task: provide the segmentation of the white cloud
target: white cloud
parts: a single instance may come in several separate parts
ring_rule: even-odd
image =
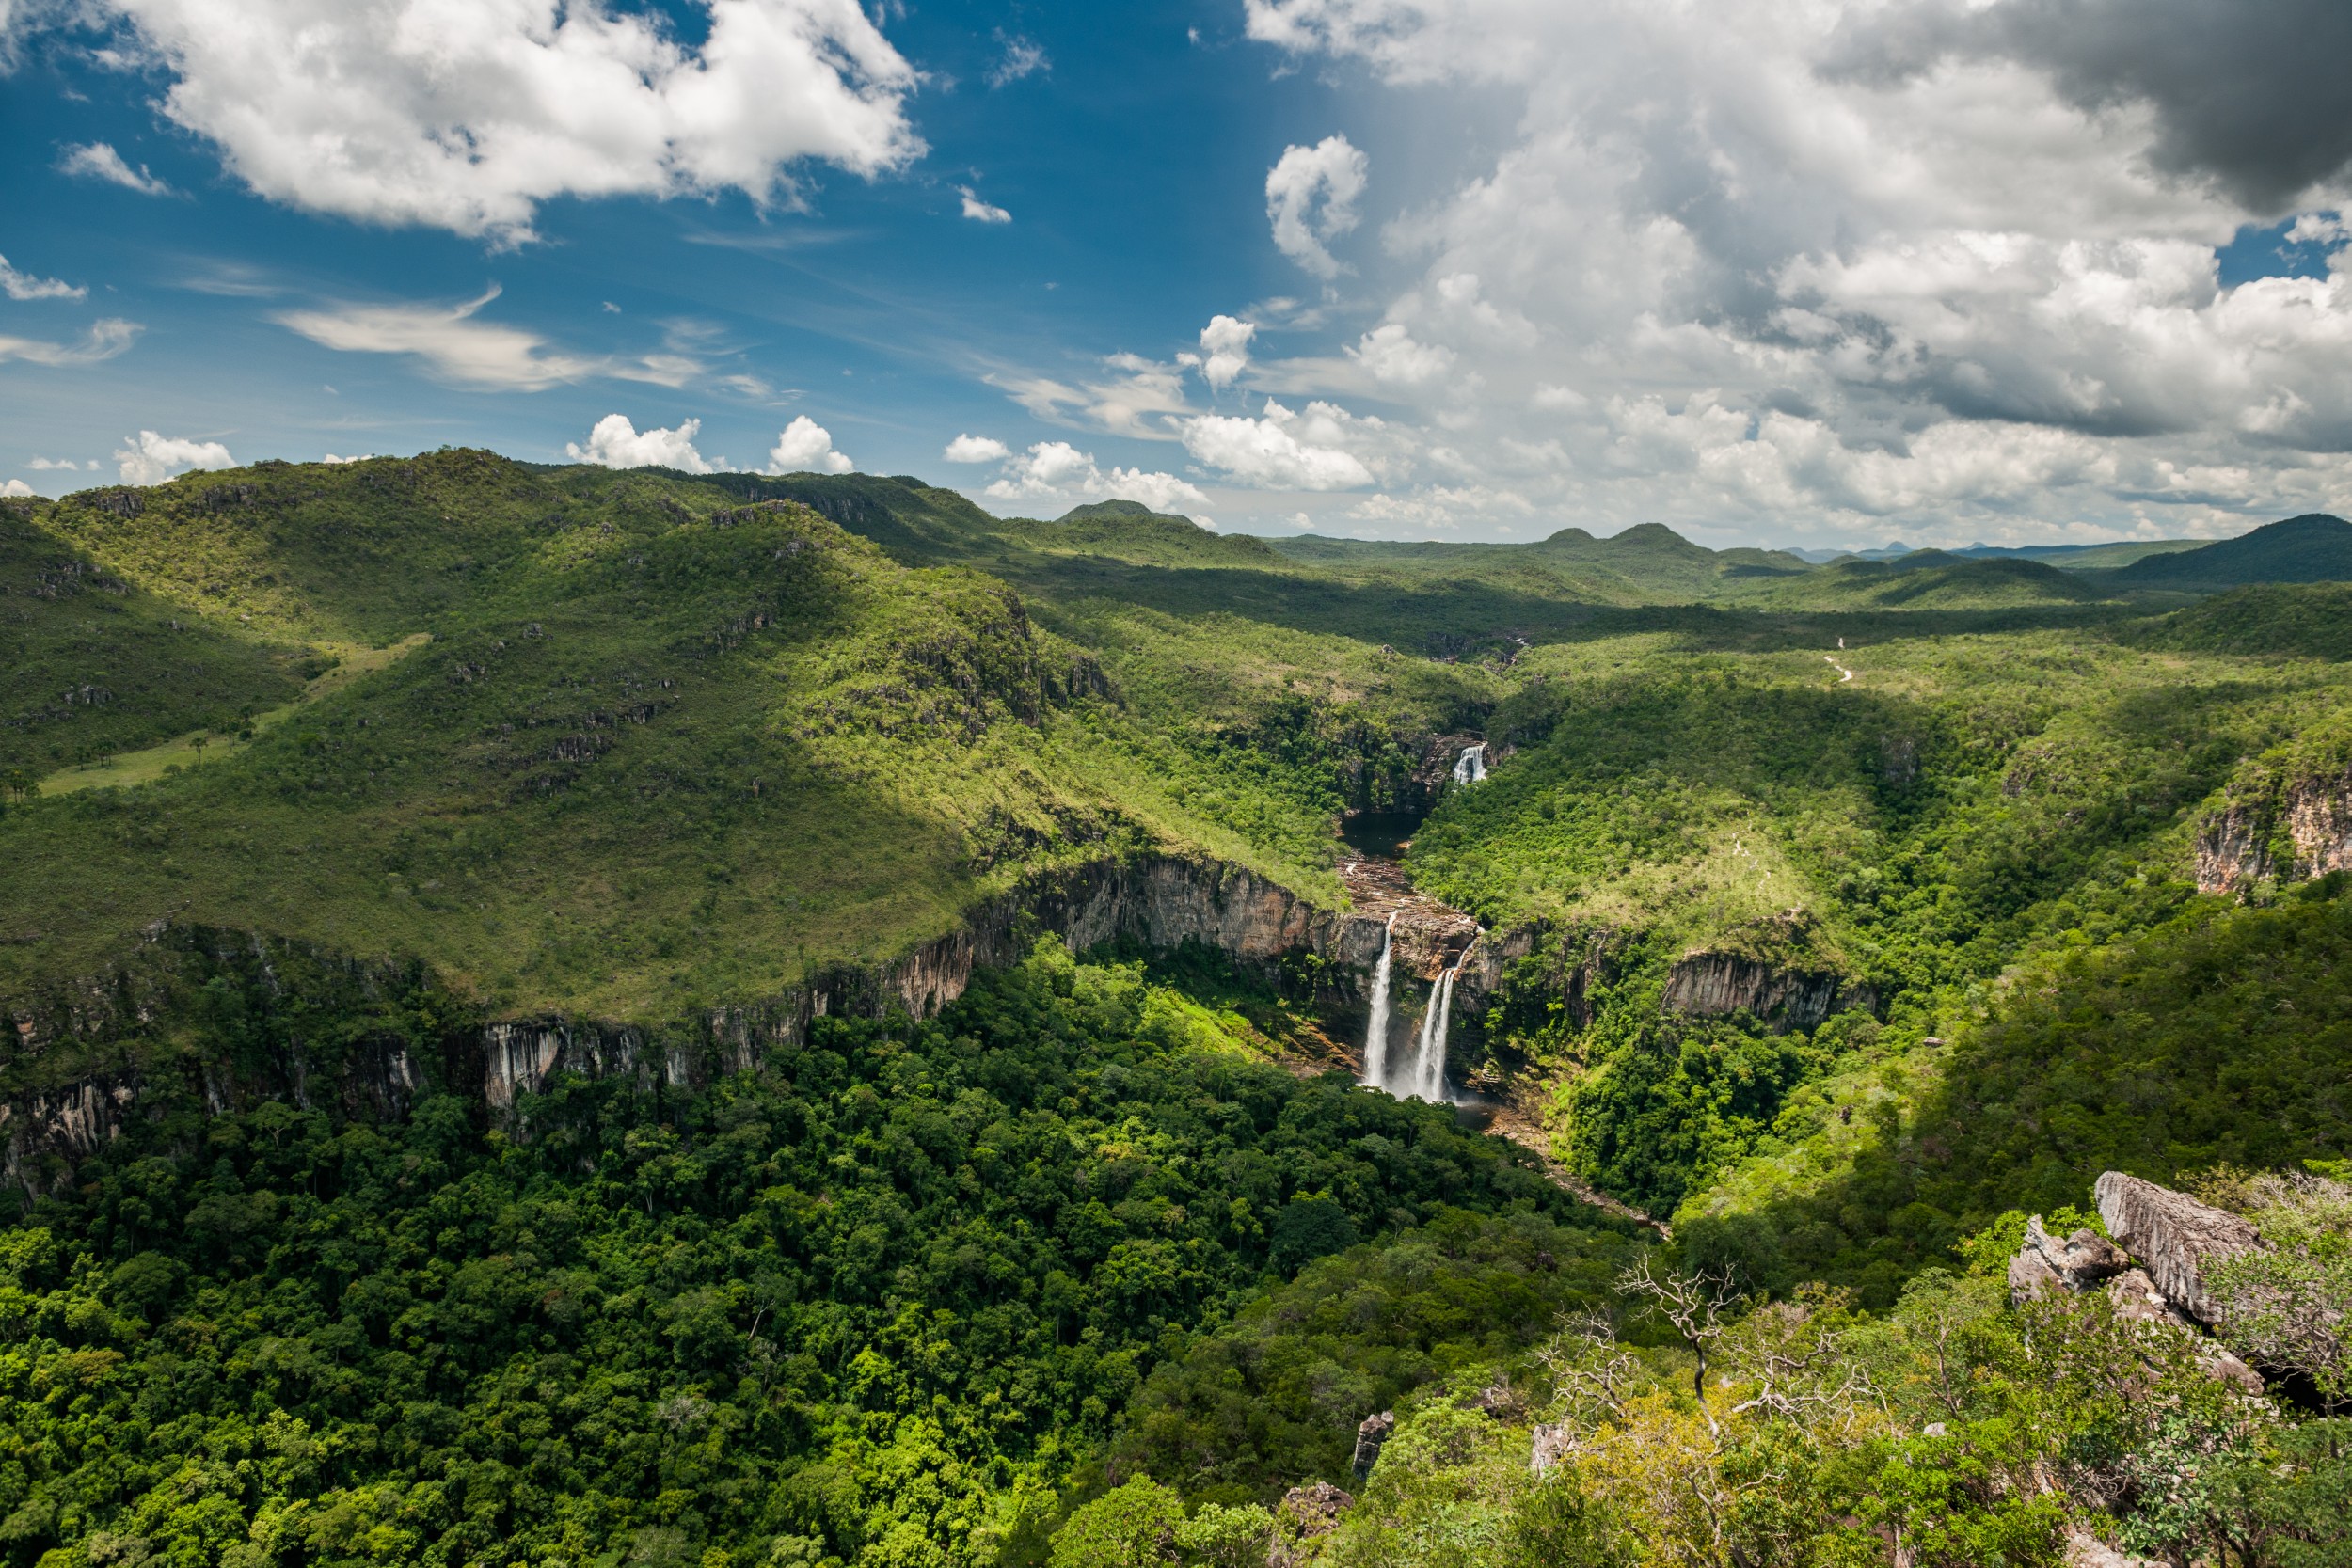
[[[82,466],[72,459],[52,459],[36,456],[25,464],[26,468],[36,471],[77,471]],[[91,463],[88,467],[95,468],[98,465]]]
[[[371,460],[378,454],[369,453],[362,453],[345,456],[328,452],[323,455],[322,460],[325,464],[338,466],[348,465]]]
[[[109,359],[126,351],[142,329],[135,324],[117,318],[103,318],[93,324],[84,343],[76,345],[0,335],[0,364],[13,359],[56,368],[87,365]]]
[[[1357,345],[1347,351],[1381,383],[1396,386],[1418,387],[1438,380],[1452,370],[1458,356],[1446,346],[1419,343],[1402,324],[1390,323],[1363,335]]]
[[[556,197],[668,196],[739,189],[762,203],[793,198],[792,165],[814,158],[867,176],[901,166],[923,150],[903,111],[918,77],[854,0],[701,0],[708,33],[698,47],[685,46],[659,13],[538,0],[92,0],[88,9],[124,22],[151,64],[170,78],[160,108],[175,124],[218,145],[229,169],[262,196],[299,208],[378,223],[435,227],[510,244],[530,240],[537,203]]]
[[[1256,324],[1219,313],[1199,335],[1202,355],[1180,354],[1179,363],[1199,368],[1213,389],[1223,391],[1248,367],[1249,345],[1257,331]]]
[[[498,390],[535,390],[597,376],[678,387],[700,372],[702,367],[691,357],[671,353],[628,358],[583,356],[549,349],[545,339],[526,330],[476,320],[477,314],[501,293],[495,284],[477,298],[453,306],[408,304],[360,306],[279,312],[274,320],[323,346],[339,351],[407,355],[422,359],[435,377],[462,386]]]
[[[1354,455],[1381,485],[1358,520],[1404,526],[1499,527],[1525,508],[1600,531],[1646,519],[1766,537],[1846,531],[1959,543],[2074,526],[2144,536],[2242,529],[2249,517],[2352,506],[2352,268],[2344,260],[2347,165],[2303,191],[2299,211],[2257,210],[2237,144],[2184,142],[2216,103],[2269,135],[2275,100],[2313,124],[2343,118],[2231,59],[2231,93],[2173,102],[2149,41],[2194,8],[2166,4],[2050,49],[1941,47],[1932,40],[2034,35],[2108,8],[1994,0],[1828,0],[1795,8],[1706,0],[1663,7],[1613,0],[1244,0],[1248,34],[1316,68],[1337,60],[1365,67],[1433,150],[1478,161],[1399,196],[1383,248],[1407,268],[1372,330],[1295,358],[1254,362],[1252,386],[1307,401],[1375,390],[1398,409],[1380,436],[1323,441],[1263,420],[1183,424],[1195,455],[1259,483],[1308,478],[1276,436]],[[2284,218],[2288,242],[2332,252],[2328,276],[2220,283],[2216,247]],[[1311,203],[1326,197],[1305,149],[1289,182],[1287,252],[1327,280],[1336,269]],[[1453,128],[1508,125],[1493,150]],[[1903,28],[1931,41],[1897,59]],[[2278,25],[2228,38],[2288,40]]]
[[[1364,461],[1340,445],[1351,427],[1377,429],[1379,421],[1359,421],[1332,404],[1311,403],[1303,415],[1269,398],[1261,419],[1204,415],[1183,422],[1183,437],[1187,451],[1199,461],[1225,471],[1236,483],[1261,488],[1321,491],[1352,488],[1374,483],[1375,477]]]
[[[11,478],[4,483],[0,483],[0,497],[21,498],[33,496],[37,493],[22,479]]]
[[[998,36],[1005,50],[999,60],[987,73],[987,81],[992,87],[999,88],[1036,72],[1050,70],[1050,62],[1042,48],[1025,37],[1006,37],[1000,30]]]
[[[1122,467],[1102,470],[1092,456],[1063,441],[1034,443],[1025,453],[1008,456],[1002,476],[988,486],[985,494],[1003,501],[1054,500],[1069,505],[1111,499],[1134,499],[1157,512],[1176,514],[1184,508],[1206,509],[1207,498],[1197,486],[1172,474]],[[1196,513],[1185,514],[1208,527],[1208,520]]]
[[[694,447],[701,420],[690,419],[674,428],[652,428],[640,433],[628,417],[614,412],[600,419],[593,428],[586,448],[567,442],[565,453],[575,461],[616,468],[663,467],[696,474],[712,473],[713,467]],[[328,461],[357,461],[332,458]]]
[[[42,278],[24,274],[8,263],[5,256],[0,256],[0,292],[5,292],[9,299],[21,302],[47,299],[81,300],[87,296],[87,289],[58,280]]]
[[[166,437],[151,430],[143,430],[135,437],[125,437],[125,445],[113,453],[122,483],[141,486],[160,483],[175,472],[189,469],[222,469],[237,466],[227,448],[218,441],[200,441]]]
[[[1189,413],[1181,367],[1123,352],[1104,361],[1114,375],[1075,388],[1049,378],[991,378],[1031,413],[1043,420],[1060,421],[1077,419],[1111,434],[1155,440],[1171,439],[1164,417]]]
[[[149,196],[166,196],[175,194],[168,183],[150,174],[144,164],[134,170],[112,145],[101,142],[68,146],[57,167],[67,174],[100,180]]]
[[[964,218],[988,224],[1009,224],[1012,220],[1011,214],[1005,209],[991,204],[981,199],[969,186],[958,187],[961,198],[961,214]]]
[[[1336,134],[1312,146],[1290,145],[1269,172],[1265,183],[1268,214],[1276,245],[1309,273],[1328,282],[1343,269],[1327,249],[1327,244],[1358,225],[1354,205],[1365,188],[1368,171],[1367,158],[1343,135]]]
[[[1004,443],[992,437],[961,434],[944,448],[943,458],[946,461],[961,464],[977,464],[1003,461],[1010,451]]]
[[[768,472],[775,474],[807,471],[838,474],[851,472],[855,466],[850,457],[834,450],[830,433],[804,415],[796,417],[781,434],[770,455]]]

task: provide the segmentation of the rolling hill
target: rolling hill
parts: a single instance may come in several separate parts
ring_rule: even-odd
[[[2310,582],[2352,580],[2352,523],[2327,514],[2309,514],[2262,526],[2246,534],[2194,549],[2148,557],[2114,570],[2107,578],[2114,585],[2129,588],[2216,589],[2262,582]]]

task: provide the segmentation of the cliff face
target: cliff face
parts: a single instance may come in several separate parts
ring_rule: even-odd
[[[1743,1011],[1781,1032],[1812,1029],[1836,1012],[1852,1009],[1876,1010],[1875,990],[1834,972],[1783,968],[1731,953],[1702,952],[1686,955],[1671,967],[1662,1000],[1666,1010],[1692,1016],[1723,1016]]]
[[[2205,822],[2195,845],[2195,876],[2200,892],[2221,894],[2244,892],[2264,879],[2300,880],[2352,867],[2352,774],[2291,780],[2269,798],[2235,801]],[[2291,847],[2292,858],[2281,861],[2277,851]]]
[[[1237,866],[1168,857],[1089,865],[1042,878],[975,911],[961,927],[879,968],[834,970],[758,1006],[722,1007],[661,1029],[559,1017],[485,1021],[440,990],[421,966],[348,961],[293,942],[162,922],[148,928],[140,948],[104,976],[0,1007],[0,1179],[36,1193],[61,1180],[136,1115],[166,1115],[174,1104],[215,1112],[273,1097],[308,1108],[398,1117],[426,1092],[478,1096],[503,1113],[559,1070],[633,1080],[651,1093],[755,1068],[771,1045],[802,1042],[818,1016],[882,1016],[895,1008],[926,1017],[962,994],[977,968],[1016,961],[1038,935],[1053,933],[1078,950],[1123,938],[1164,950],[1196,940],[1248,963],[1269,963],[1290,951],[1311,950],[1354,972],[1368,971],[1378,956],[1386,915],[1326,911]],[[199,993],[231,997],[238,1014],[226,1058],[199,1055],[168,1039],[163,1021]],[[1427,945],[1437,954],[1445,926],[1431,920]],[[331,1035],[307,1021],[336,1019]]]

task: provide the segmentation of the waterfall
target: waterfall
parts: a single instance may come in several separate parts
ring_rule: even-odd
[[[1480,742],[1467,747],[1458,757],[1453,769],[1453,779],[1456,784],[1465,785],[1481,782],[1487,776],[1484,754],[1486,749],[1486,743]]]
[[[1454,965],[1443,972],[1434,988],[1419,1037],[1415,1060],[1399,1092],[1438,1104],[1452,1101],[1444,1081],[1450,1033],[1451,1002],[1455,983],[1476,942],[1476,934]]]
[[[1389,918],[1384,932],[1383,943],[1374,974],[1370,1022],[1363,1053],[1364,1070],[1361,1082],[1367,1086],[1385,1087],[1388,1065],[1393,927],[1399,911],[1393,911]]]

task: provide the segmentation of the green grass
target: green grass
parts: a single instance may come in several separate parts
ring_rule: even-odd
[[[92,559],[50,527],[54,514],[46,505],[0,500],[0,666],[8,671],[7,698],[0,701],[0,772],[23,771],[34,778],[119,752],[146,747],[200,726],[233,730],[246,716],[291,701],[316,662],[310,649],[258,639],[241,626],[225,626],[144,589]]]

